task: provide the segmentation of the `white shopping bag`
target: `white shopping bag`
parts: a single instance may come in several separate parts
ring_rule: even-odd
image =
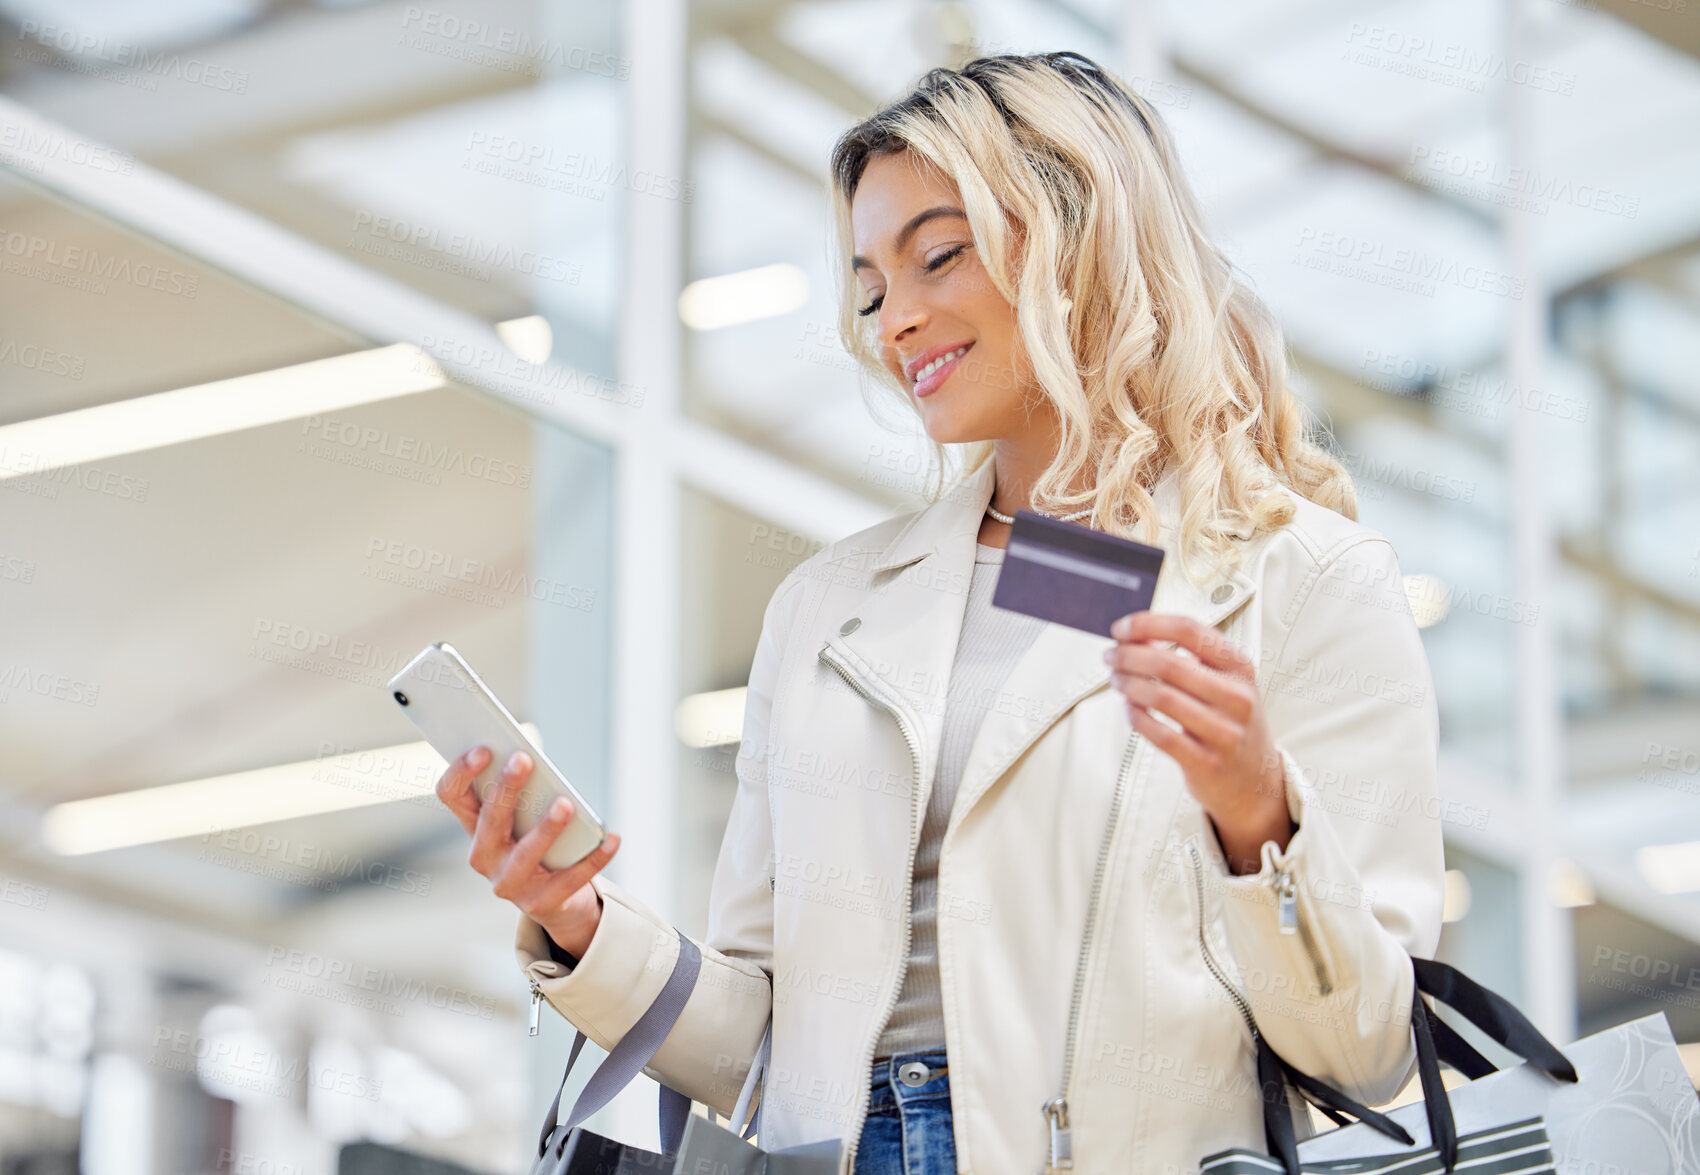
[[[1700,1100],[1684,1066],[1663,1012],[1580,1039],[1562,1050],[1581,1078],[1576,1084],[1555,1081],[1527,1064],[1500,1071],[1449,1091],[1461,1144],[1469,1134],[1523,1119],[1545,1117],[1557,1172],[1567,1175],[1700,1175]],[[1415,1148],[1403,1147],[1362,1123],[1333,1130],[1298,1144],[1304,1162],[1431,1150],[1424,1106],[1415,1103],[1386,1112],[1418,1141]]]
[[[1453,1170],[1488,1175],[1554,1171],[1566,1175],[1700,1175],[1700,1103],[1663,1013],[1628,1022],[1557,1049],[1511,1004],[1448,965],[1416,958],[1412,1019],[1424,1096],[1420,1101],[1378,1114],[1286,1064],[1259,1035],[1257,1043],[1269,1155],[1241,1147],[1212,1154],[1201,1161],[1203,1175],[1300,1175],[1300,1171],[1360,1175],[1383,1171],[1420,1175]],[[1501,1072],[1427,1007],[1424,994],[1450,1005],[1485,1034],[1526,1061]],[[1338,1122],[1357,1121],[1301,1142],[1296,1141],[1288,1114],[1288,1085],[1293,1085]],[[1439,1065],[1444,1061],[1474,1080],[1447,1091],[1442,1085]]]

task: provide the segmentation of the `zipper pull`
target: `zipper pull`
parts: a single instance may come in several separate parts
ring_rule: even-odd
[[[540,1031],[541,1007],[543,994],[534,977],[528,977],[531,994],[529,1029],[528,1036],[537,1036]]]
[[[1048,1101],[1042,1107],[1048,1121],[1050,1138],[1050,1151],[1049,1170],[1072,1170],[1071,1133],[1068,1121],[1066,1098],[1059,1097]]]
[[[1284,934],[1293,934],[1297,932],[1298,926],[1296,895],[1296,885],[1289,870],[1282,870],[1275,878],[1279,907],[1279,933]]]

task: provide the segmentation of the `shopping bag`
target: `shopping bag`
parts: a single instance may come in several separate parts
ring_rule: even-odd
[[[339,1149],[336,1175],[482,1175],[480,1173],[461,1165],[420,1153],[367,1140],[346,1143]]]
[[[558,1161],[553,1170],[561,1175],[671,1175],[675,1156],[671,1153],[658,1153],[616,1141],[579,1126],[566,1138]]]
[[[1510,1003],[1447,965],[1415,958],[1412,1020],[1423,1099],[1381,1115],[1285,1064],[1259,1035],[1257,1047],[1270,1157],[1243,1149],[1219,1152],[1200,1163],[1207,1175],[1398,1170],[1402,1175],[1467,1169],[1475,1175],[1489,1171],[1634,1172],[1638,1175],[1700,1174],[1700,1104],[1662,1013],[1581,1039],[1561,1053]],[[1426,1006],[1424,993],[1447,1004],[1494,1041],[1524,1059],[1525,1064],[1502,1072]],[[1341,1128],[1295,1144],[1287,1103],[1289,1082]],[[1472,1080],[1448,1092],[1441,1084],[1439,1065],[1443,1060]]]
[[[702,1172],[713,1172],[717,1175],[835,1175],[840,1159],[842,1140],[823,1141],[770,1151],[746,1141],[758,1132],[762,1105],[758,1100],[741,1135],[704,1118],[693,1116],[686,1124],[672,1175],[698,1175]],[[733,1124],[744,1121],[759,1079],[764,1076],[771,1061],[772,1017],[747,1075],[730,1119]]]
[[[1576,1084],[1554,1082],[1529,1064],[1496,1072],[1450,1091],[1450,1103],[1460,1133],[1520,1115],[1544,1115],[1550,1136],[1554,1164],[1560,1172],[1665,1175],[1700,1172],[1700,1102],[1663,1013],[1657,1013],[1580,1039],[1563,1050],[1580,1076]],[[1334,1130],[1298,1145],[1306,1161],[1374,1153],[1388,1140],[1364,1127],[1356,1125]],[[1411,1105],[1390,1112],[1389,1116],[1407,1126],[1420,1144],[1427,1145],[1427,1130],[1421,1107]]]
[[[1380,1144],[1396,1145],[1367,1125],[1352,1125],[1298,1144],[1302,1172],[1337,1175],[1441,1175],[1445,1167],[1437,1150],[1427,1145],[1375,1153]],[[1538,1117],[1462,1135],[1458,1138],[1458,1165],[1476,1175],[1554,1175],[1553,1154],[1545,1122]],[[1201,1164],[1201,1175],[1274,1175],[1284,1170],[1279,1160],[1251,1151],[1236,1149],[1213,1155]],[[1324,1138],[1338,1140],[1339,1153],[1323,1159],[1312,1145]],[[1373,1142],[1339,1138],[1363,1130]]]
[[[679,1153],[671,1175],[694,1175],[701,1172],[712,1172],[716,1175],[835,1175],[840,1161],[841,1141],[824,1141],[771,1151],[764,1150],[703,1117],[693,1116],[687,1124]]]
[[[680,1147],[690,1109],[690,1099],[664,1085],[660,1087],[660,1136],[663,1153],[622,1143],[585,1129],[579,1124],[613,1099],[649,1062],[676,1023],[694,987],[701,963],[701,951],[691,939],[680,933],[680,949],[672,972],[655,1000],[613,1048],[587,1082],[565,1120],[559,1120],[560,1104],[566,1082],[587,1038],[581,1030],[577,1033],[557,1092],[543,1123],[538,1154],[529,1175],[630,1175],[637,1172],[670,1172]]]

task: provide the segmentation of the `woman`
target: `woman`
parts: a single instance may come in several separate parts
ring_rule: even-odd
[[[1253,1032],[1290,1063],[1372,1105],[1389,1099],[1412,1073],[1410,954],[1430,955],[1439,936],[1443,864],[1434,806],[1438,728],[1429,671],[1390,542],[1357,521],[1349,476],[1305,435],[1275,326],[1208,240],[1164,129],[1149,105],[1085,57],[992,57],[929,73],[913,94],[843,135],[831,159],[845,285],[842,331],[856,357],[918,412],[943,467],[944,445],[965,445],[964,476],[925,507],[832,543],[793,570],[769,601],[750,676],[737,791],[714,877],[701,971],[684,1012],[648,1072],[727,1114],[772,1015],[772,1054],[760,1095],[766,1146],[844,1138],[844,1172],[1187,1171],[1218,1148],[1264,1144]],[[448,771],[438,790],[475,836],[471,863],[524,912],[515,944],[521,965],[551,1004],[604,1048],[619,1039],[655,997],[681,948],[674,928],[599,872],[618,842],[558,875],[537,864],[563,814],[518,842],[466,792],[479,760]],[[988,606],[1012,512],[1029,508],[1163,547],[1168,553],[1151,610],[1124,617],[1105,638]],[[526,772],[504,772],[508,798]]]

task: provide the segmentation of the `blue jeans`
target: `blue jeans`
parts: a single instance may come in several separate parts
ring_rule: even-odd
[[[853,1175],[955,1175],[956,1165],[946,1052],[942,1051],[900,1053],[872,1065],[869,1108],[858,1145]]]

